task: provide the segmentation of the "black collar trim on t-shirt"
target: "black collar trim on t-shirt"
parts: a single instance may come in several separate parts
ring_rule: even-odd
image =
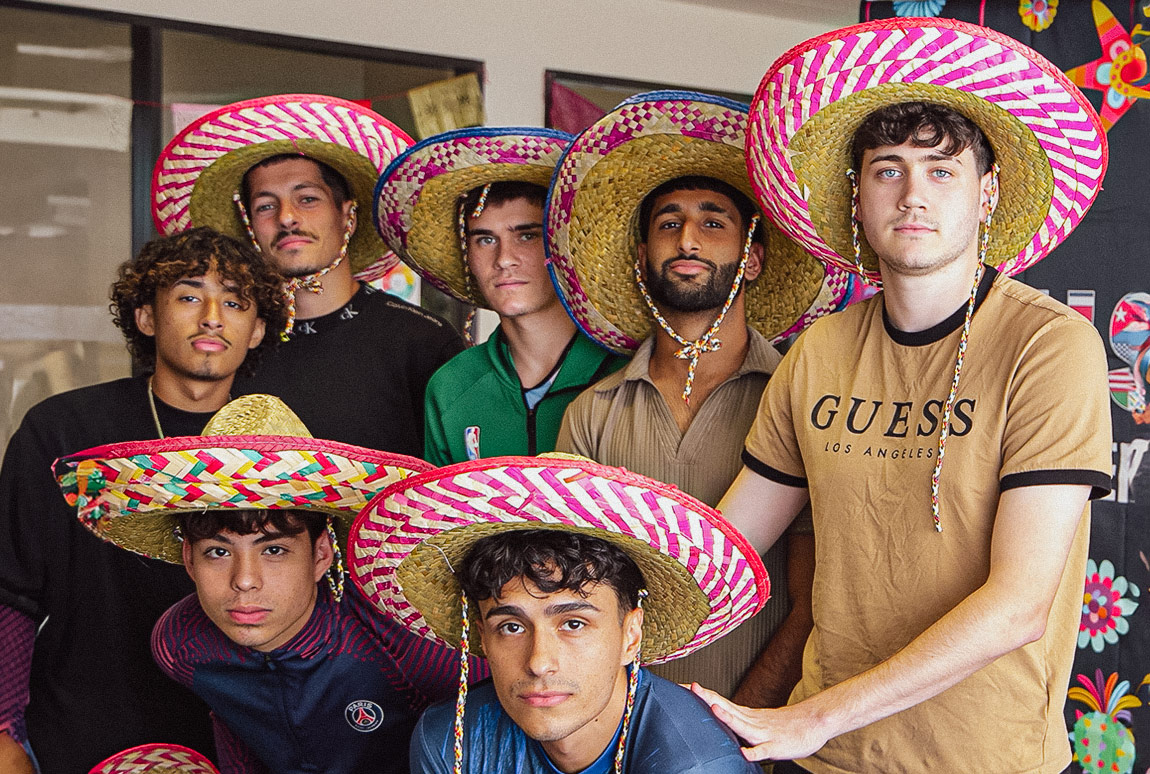
[[[359,283],[359,288],[348,302],[340,308],[330,313],[309,319],[298,319],[293,323],[292,337],[315,334],[320,331],[340,322],[351,320],[360,313],[356,306],[366,295],[377,292],[376,289],[364,283]]]
[[[960,328],[964,323],[968,300],[967,298],[955,312],[939,323],[925,330],[914,332],[906,332],[896,328],[889,318],[884,304],[882,311],[884,328],[893,341],[904,346],[925,346],[941,340]],[[976,295],[975,312],[981,307],[999,273],[994,267],[986,266]]]

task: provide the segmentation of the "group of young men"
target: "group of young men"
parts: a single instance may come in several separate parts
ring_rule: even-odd
[[[153,203],[162,237],[121,268],[112,306],[142,375],[53,397],[31,411],[10,443],[0,474],[0,640],[14,656],[0,667],[0,770],[52,774],[164,759],[213,751],[222,772],[741,772],[768,758],[779,771],[1062,771],[1070,757],[1063,720],[1089,530],[1089,501],[1110,489],[1106,357],[1089,321],[1007,276],[1048,255],[1086,213],[1106,170],[1105,136],[1089,104],[1059,71],[1027,47],[977,27],[943,19],[895,19],[846,28],[799,45],[771,67],[751,107],[693,92],[655,92],[630,98],[577,137],[542,129],[463,129],[415,142],[369,109],[327,96],[287,95],[237,103],[205,116],[177,135],[157,163]],[[389,248],[444,292],[500,316],[487,342],[468,349],[446,323],[353,278]],[[859,278],[882,287],[880,295],[839,311]],[[803,331],[784,357],[773,345]]]

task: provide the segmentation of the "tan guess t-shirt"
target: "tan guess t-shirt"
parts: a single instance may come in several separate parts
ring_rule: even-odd
[[[965,308],[931,330],[907,335],[885,323],[881,296],[819,321],[800,338],[770,382],[747,440],[745,459],[751,469],[783,484],[809,487],[818,557],[813,600],[815,624],[804,653],[804,674],[791,699],[796,702],[886,660],[978,588],[988,577],[991,534],[1001,489],[1042,484],[1090,484],[1098,497],[1110,489],[1111,437],[1105,354],[1098,333],[1082,316],[1025,285],[988,271],[979,293],[946,448],[940,486],[942,533],[935,532],[930,505],[930,480],[936,458],[942,405],[949,394]],[[1043,638],[1001,658],[929,701],[833,740],[801,765],[815,772],[1060,772],[1071,761],[1062,713],[1078,631],[1089,528],[1088,506],[1079,527]]]

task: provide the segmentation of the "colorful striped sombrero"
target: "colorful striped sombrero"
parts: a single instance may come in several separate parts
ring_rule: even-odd
[[[246,242],[249,236],[233,199],[247,170],[262,160],[279,154],[296,154],[320,160],[340,172],[347,181],[357,202],[366,208],[381,170],[414,141],[402,130],[378,114],[354,102],[328,96],[289,93],[233,103],[201,117],[181,131],[162,152],[153,170],[152,211],[157,231],[168,236],[194,226],[208,226]],[[348,250],[352,272],[361,272],[388,251],[376,232],[364,224],[352,237]]]
[[[987,262],[1006,274],[1018,273],[1049,254],[1077,225],[1099,192],[1109,153],[1100,120],[1085,97],[1056,66],[1022,43],[987,28],[945,18],[901,18],[869,22],[828,33],[798,45],[777,60],[764,77],[752,102],[746,148],[747,163],[758,202],[776,225],[828,265],[854,271],[851,229],[851,187],[845,171],[851,166],[851,139],[862,121],[876,109],[900,102],[919,101],[943,104],[964,114],[987,134],[1000,166],[1000,200],[993,219]],[[867,279],[877,279],[877,256],[864,242],[861,257]]]
[[[651,333],[653,321],[636,284],[633,272],[638,241],[638,209],[645,196],[665,181],[693,174],[717,178],[752,196],[743,154],[748,106],[719,97],[686,91],[659,91],[633,96],[577,136],[556,168],[546,209],[547,247],[551,273],[561,298],[575,321],[592,339],[617,352],[631,352]],[[758,279],[746,287],[746,322],[774,342],[804,328],[817,317],[838,309],[849,286],[849,275],[827,269],[767,223],[766,265]]]
[[[394,484],[370,502],[353,524],[348,552],[353,580],[376,606],[420,635],[459,648],[462,625],[460,587],[452,571],[479,538],[513,529],[558,529],[589,534],[617,545],[636,561],[646,580],[649,596],[644,602],[643,661],[654,664],[683,656],[717,639],[760,610],[769,597],[769,580],[758,554],[719,512],[669,485],[630,472],[569,455],[535,457],[498,457],[450,465]]]
[[[182,564],[181,545],[176,529],[178,514],[213,509],[293,509],[333,514],[338,538],[344,545],[349,525],[366,502],[389,485],[414,473],[432,470],[432,465],[416,458],[312,438],[303,423],[277,397],[250,394],[229,402],[208,423],[202,436],[176,437],[99,446],[56,461],[55,473],[68,503],[76,507],[80,521],[99,537],[138,554]]]
[[[145,744],[128,749],[109,757],[92,768],[88,774],[218,774],[218,770],[214,767],[209,759],[194,750],[176,744]]]
[[[471,284],[460,242],[458,215],[460,199],[473,189],[497,181],[522,181],[547,187],[560,157],[572,139],[572,135],[555,130],[536,128],[487,128],[456,129],[420,141],[396,158],[383,173],[375,190],[373,220],[384,242],[432,285],[464,302],[486,308],[488,304]]]

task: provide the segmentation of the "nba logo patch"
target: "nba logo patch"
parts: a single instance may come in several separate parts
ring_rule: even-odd
[[[361,700],[350,703],[345,709],[345,718],[352,728],[360,732],[371,732],[380,727],[384,718],[384,712],[378,704],[369,700]]]
[[[474,461],[480,458],[479,440],[480,436],[480,426],[467,426],[464,432],[465,449],[468,461]]]

